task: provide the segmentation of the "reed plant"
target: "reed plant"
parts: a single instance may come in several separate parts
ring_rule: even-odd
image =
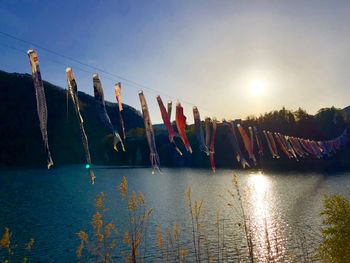
[[[91,220],[91,224],[93,229],[93,234],[90,239],[87,232],[80,230],[77,234],[80,241],[80,244],[76,251],[76,254],[79,260],[80,261],[84,261],[89,258],[93,258],[97,262],[102,262],[106,263],[111,262],[111,251],[117,246],[116,241],[116,237],[118,234],[118,230],[112,222],[105,222],[104,215],[107,210],[104,205],[105,195],[102,191],[95,200],[95,207],[96,211]],[[88,253],[83,257],[84,250]]]
[[[138,194],[134,191],[130,194],[128,190],[128,186],[127,181],[124,176],[120,185],[119,186],[119,191],[122,198],[127,201],[128,205],[127,207],[128,211],[128,221],[129,227],[124,232],[123,243],[129,247],[130,254],[125,257],[125,261],[135,263],[139,261],[142,262],[144,257],[147,250],[144,250],[144,255],[141,255],[140,247],[142,242],[146,243],[148,237],[144,234],[147,232],[147,223],[152,215],[153,209],[146,207],[144,194],[141,192]]]
[[[0,241],[0,253],[2,249],[3,252],[4,250],[4,258],[0,259],[2,263],[6,263],[15,262],[19,259],[15,257],[15,249],[19,247],[11,241],[12,234],[9,228],[5,228]],[[31,259],[31,253],[35,242],[34,238],[30,238],[30,240],[24,245],[25,253],[24,257],[22,257],[22,262],[24,263],[28,263],[32,262]],[[1,254],[0,254],[1,257],[3,255]]]

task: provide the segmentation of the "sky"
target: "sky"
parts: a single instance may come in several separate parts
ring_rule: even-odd
[[[313,115],[321,108],[333,106],[341,108],[350,105],[350,94],[348,87],[350,72],[350,1],[297,1],[264,0],[218,1],[193,0],[107,1],[78,1],[0,0],[0,31],[32,43],[26,43],[7,37],[0,33],[0,70],[11,72],[30,73],[29,61],[26,54],[27,49],[33,48],[38,52],[42,78],[66,89],[65,67],[72,66],[80,91],[93,95],[92,74],[96,72],[100,74],[106,100],[114,102],[114,83],[121,81],[123,102],[141,110],[137,90],[144,90],[153,123],[161,123],[161,117],[155,97],[158,93],[164,101],[182,102],[189,123],[193,122],[192,107],[197,106],[203,119],[205,116],[230,119],[243,118],[284,107],[295,110],[300,106]],[[57,54],[82,62],[91,68],[72,61]],[[55,52],[51,53],[35,45]]]

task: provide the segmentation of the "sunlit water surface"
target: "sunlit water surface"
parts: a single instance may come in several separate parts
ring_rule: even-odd
[[[181,243],[188,249],[190,262],[192,245],[191,240],[191,229],[189,211],[184,200],[184,194],[188,186],[192,187],[193,199],[203,199],[203,233],[209,241],[206,251],[202,251],[204,259],[209,252],[211,257],[231,260],[239,258],[244,261],[247,246],[240,207],[232,181],[233,172],[237,176],[244,207],[248,230],[254,243],[254,255],[258,261],[265,261],[268,257],[283,261],[292,256],[297,257],[316,246],[320,239],[320,232],[322,200],[323,195],[333,193],[348,194],[350,183],[349,173],[328,174],[316,173],[280,173],[219,170],[214,175],[207,170],[191,169],[164,169],[162,174],[151,175],[151,169],[117,169],[110,167],[96,167],[95,172],[97,179],[95,185],[90,185],[84,168],[77,166],[68,166],[48,170],[0,170],[0,228],[10,227],[12,234],[12,242],[17,245],[14,255],[24,255],[23,246],[31,237],[35,238],[35,245],[31,255],[34,262],[76,262],[75,251],[79,244],[76,234],[79,230],[85,230],[91,234],[91,218],[95,211],[94,202],[99,192],[105,192],[106,218],[116,224],[121,235],[117,242],[118,249],[124,250],[125,246],[121,241],[124,230],[127,226],[128,211],[117,190],[123,176],[127,178],[129,189],[144,193],[147,206],[154,209],[148,229],[147,246],[141,250],[147,261],[152,261],[158,254],[155,243],[155,227],[160,224],[164,229],[176,223],[180,226]],[[217,212],[220,211],[220,231],[218,236]],[[236,201],[232,201],[228,190],[234,192]],[[224,239],[226,246],[218,245],[218,237],[221,245]]]

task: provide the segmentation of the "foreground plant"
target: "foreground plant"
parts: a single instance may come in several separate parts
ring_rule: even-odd
[[[180,231],[178,225],[174,224],[172,228],[165,228],[165,234],[162,233],[161,226],[157,226],[156,233],[156,248],[160,254],[160,258],[161,262],[184,262],[187,254],[187,250],[180,245]]]
[[[350,200],[338,194],[330,196],[326,196],[323,201],[323,205],[324,207],[321,213],[323,217],[322,242],[320,246],[319,251],[320,256],[324,262],[336,263],[345,262],[349,262],[350,258]]]
[[[82,259],[84,249],[86,249],[89,255],[94,257],[97,262],[102,262],[106,263],[111,261],[111,252],[116,246],[116,237],[118,233],[117,229],[114,224],[110,222],[105,224],[104,219],[104,212],[107,210],[104,206],[104,201],[105,195],[101,192],[96,199],[95,204],[96,211],[92,218],[91,222],[94,232],[93,236],[90,241],[88,234],[84,231],[79,231],[77,234],[80,240],[80,244],[77,250],[76,249],[76,254],[79,259]]]
[[[8,263],[12,262],[12,257],[14,254],[14,250],[17,246],[11,242],[11,238],[12,234],[9,228],[5,228],[2,237],[0,241],[0,250],[4,250],[6,255],[4,259],[1,259],[1,262]],[[23,263],[27,263],[31,262],[30,259],[30,255],[35,241],[32,237],[25,246],[25,249],[28,254],[27,255],[23,257],[22,261]]]
[[[140,248],[143,240],[146,245],[146,239],[147,223],[153,211],[151,208],[146,208],[145,203],[145,198],[143,193],[141,191],[138,195],[134,190],[131,195],[129,194],[127,181],[125,177],[123,177],[119,189],[121,197],[128,202],[128,217],[129,229],[126,229],[124,233],[123,243],[128,245],[130,253],[125,258],[127,262],[131,262],[136,263],[138,259],[143,259],[140,255]],[[143,252],[146,253],[146,247]],[[145,255],[142,256],[145,257]]]
[[[117,239],[120,238],[123,243],[127,245],[129,249],[127,254],[124,257],[125,261],[135,263],[142,260],[145,256],[146,250],[146,244],[144,247],[144,254],[142,257],[140,249],[142,242],[146,243],[146,235],[147,223],[152,213],[152,209],[147,209],[145,203],[145,198],[143,193],[136,194],[135,190],[129,195],[127,180],[124,176],[118,188],[121,198],[127,202],[128,218],[128,227],[124,231],[123,237],[119,237],[117,228],[115,226],[112,222],[106,223],[104,220],[104,215],[107,210],[104,205],[105,196],[104,193],[100,193],[96,199],[95,203],[96,211],[92,218],[91,223],[93,230],[93,236],[91,239],[86,231],[80,231],[76,234],[80,240],[80,244],[76,251],[76,254],[79,260],[90,259],[94,258],[96,262],[100,262],[107,263],[112,261],[112,257],[113,251],[117,249]]]

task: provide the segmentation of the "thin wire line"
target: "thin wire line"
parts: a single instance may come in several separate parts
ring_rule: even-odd
[[[212,113],[209,110],[204,108],[199,105],[186,100],[181,99],[181,98],[170,95],[166,93],[153,88],[148,87],[132,80],[128,79],[116,74],[112,73],[100,68],[86,63],[79,60],[60,53],[42,46],[32,42],[1,31],[0,30],[0,34],[1,34],[6,37],[17,40],[18,41],[29,44],[43,50],[47,52],[71,61],[81,65],[98,71],[124,81],[125,82],[129,83],[129,85],[138,89],[140,88],[145,89],[157,95],[160,94],[165,96],[171,99],[180,100],[182,103],[187,104],[193,106],[198,106],[205,111],[209,113]],[[115,80],[110,79],[114,82]]]

